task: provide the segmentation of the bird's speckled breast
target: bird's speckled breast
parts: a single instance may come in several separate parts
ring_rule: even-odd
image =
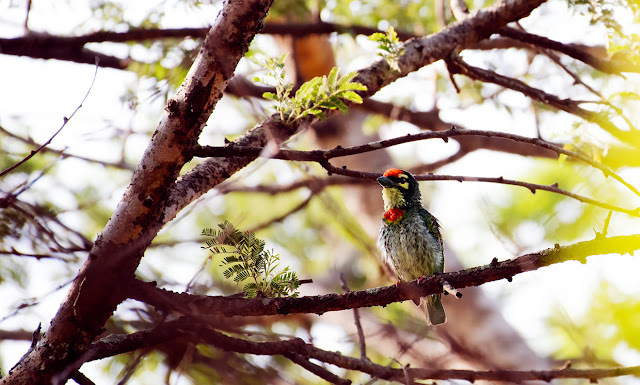
[[[405,212],[401,219],[394,222],[383,220],[378,241],[378,245],[386,261],[394,270],[398,279],[402,281],[408,281],[442,272],[444,263],[443,256],[442,244],[429,230],[427,223],[430,219],[422,216],[419,211],[410,209]]]

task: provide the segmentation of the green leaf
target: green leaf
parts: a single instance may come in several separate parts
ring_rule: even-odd
[[[341,94],[341,96],[345,99],[349,101],[354,103],[361,104],[363,101],[361,96],[356,93],[352,91],[347,91]]]
[[[277,95],[271,92],[265,92],[262,94],[263,98],[264,98],[271,101],[277,101]]]
[[[329,74],[327,78],[327,82],[329,86],[335,88],[336,83],[337,85],[338,75],[338,69],[337,67],[333,67]]]

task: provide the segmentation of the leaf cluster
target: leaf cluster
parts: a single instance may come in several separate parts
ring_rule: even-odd
[[[220,230],[209,228],[202,230],[202,235],[213,238],[202,248],[210,250],[214,255],[224,255],[221,265],[227,268],[223,272],[224,277],[238,283],[248,279],[252,280],[243,287],[243,291],[247,297],[252,298],[258,296],[273,297],[294,296],[298,295],[297,289],[300,285],[296,272],[292,271],[287,267],[279,270],[279,255],[265,249],[265,241],[257,238],[253,231],[240,232],[230,222],[226,221],[218,225]]]
[[[393,27],[389,27],[384,33],[375,33],[369,36],[369,39],[378,43],[378,49],[384,52],[380,52],[377,54],[385,59],[392,70],[396,72],[401,72],[398,63],[399,59],[404,53],[404,48],[398,37],[397,33]]]
[[[290,124],[304,117],[313,116],[325,120],[325,110],[338,110],[345,115],[348,111],[345,101],[362,104],[362,97],[355,91],[366,91],[366,86],[352,81],[358,73],[352,72],[340,77],[338,73],[338,68],[334,67],[329,74],[321,77],[316,77],[302,84],[292,98],[291,93],[293,85],[285,80],[286,72],[284,62],[286,58],[286,54],[278,58],[269,58],[262,64],[267,71],[267,78],[254,78],[254,80],[274,86],[276,92],[266,92],[262,94],[265,99],[276,102],[274,106],[284,124]]]

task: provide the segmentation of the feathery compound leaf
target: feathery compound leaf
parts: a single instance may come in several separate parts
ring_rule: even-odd
[[[226,221],[218,226],[220,230],[215,230],[208,228],[203,230],[202,234],[213,239],[206,241],[206,249],[211,250],[213,256],[224,254],[220,265],[226,267],[223,273],[224,277],[238,283],[248,279],[253,281],[243,286],[243,291],[247,297],[252,298],[259,294],[269,297],[278,297],[291,295],[298,296],[296,291],[300,284],[295,273],[287,267],[278,272],[279,256],[271,251],[265,251],[265,241],[257,238],[254,232],[240,232],[230,223]],[[318,109],[319,114],[323,112]],[[338,98],[338,102],[342,103]]]

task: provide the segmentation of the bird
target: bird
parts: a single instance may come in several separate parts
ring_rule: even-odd
[[[385,212],[383,216],[377,244],[381,254],[383,262],[392,270],[399,282],[406,282],[444,272],[444,260],[443,243],[438,220],[423,207],[418,183],[414,176],[407,171],[394,168],[388,169],[382,176],[376,179],[381,186]],[[426,321],[432,325],[438,325],[446,322],[446,315],[441,300],[441,293],[426,297],[413,299],[414,303],[424,308]]]

